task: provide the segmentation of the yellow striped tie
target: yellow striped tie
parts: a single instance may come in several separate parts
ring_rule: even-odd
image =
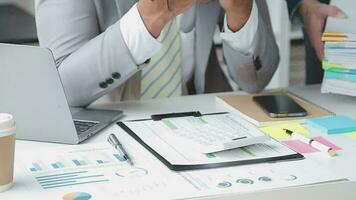
[[[166,25],[158,39],[162,45],[161,49],[152,57],[149,65],[142,69],[141,84],[141,99],[145,99],[162,98],[169,97],[178,96],[182,95],[182,85],[181,62],[181,39],[179,33],[179,29],[175,19]]]

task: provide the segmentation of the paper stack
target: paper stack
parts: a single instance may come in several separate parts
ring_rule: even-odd
[[[330,3],[338,7],[346,13],[347,17],[346,19],[329,18],[322,39],[325,43],[325,50],[324,48],[325,55],[323,63],[324,75],[324,79],[322,85],[322,93],[334,93],[353,96],[356,96],[356,28],[353,23],[356,19],[356,16],[352,10],[356,5],[354,1],[350,0],[334,0]]]
[[[345,34],[339,33],[324,33],[323,38],[325,42],[325,60],[323,61],[324,77],[322,88],[322,92],[327,93],[335,93],[347,95],[356,96],[356,35]]]

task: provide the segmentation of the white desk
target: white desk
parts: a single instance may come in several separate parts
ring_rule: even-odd
[[[198,110],[204,113],[227,111],[227,109],[217,102],[214,95],[196,95],[170,99],[158,100],[153,100],[141,102],[126,102],[109,105],[101,105],[95,106],[102,108],[119,109],[124,110],[125,114],[124,120],[148,118],[153,114]],[[249,200],[263,199],[267,200],[271,199],[287,199],[291,200],[298,199],[344,199],[356,199],[356,193],[352,190],[356,190],[356,182],[349,183],[334,183],[281,189],[272,191],[247,194],[231,194],[221,197],[215,197],[210,199],[232,199],[236,200],[240,199]],[[341,96],[320,94],[320,86],[307,86],[309,87],[292,88],[291,91],[302,97],[320,105],[338,114],[346,114],[356,118],[356,98]],[[349,177],[352,181],[356,181],[356,158],[354,153],[356,149],[356,140],[348,139],[339,139],[335,138],[340,146],[345,148],[337,158],[327,159],[321,159],[312,155],[306,155],[307,159],[312,159],[332,170],[339,172],[343,175]],[[17,141],[17,150],[32,149],[57,146],[62,145],[56,144],[43,143],[24,141]],[[108,129],[90,139],[85,143],[103,142],[113,127],[109,127]],[[16,188],[7,192],[9,193],[16,193]],[[23,194],[23,199],[26,199],[26,194]],[[0,193],[0,200],[6,200],[1,198],[2,196]]]

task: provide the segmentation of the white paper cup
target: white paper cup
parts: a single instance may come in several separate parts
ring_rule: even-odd
[[[13,184],[14,159],[15,145],[16,136],[15,135],[15,128],[16,130],[15,122],[11,114],[0,113],[0,192],[3,192],[9,189]]]

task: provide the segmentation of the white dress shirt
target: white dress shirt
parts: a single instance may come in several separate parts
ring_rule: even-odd
[[[121,20],[120,27],[121,25],[121,31],[125,42],[133,57],[135,61],[138,65],[143,63],[157,52],[161,46],[161,43],[155,38],[151,35],[145,26],[137,8],[137,4],[131,8],[129,12],[125,14]],[[225,17],[224,28],[225,32],[221,32],[220,35],[222,39],[230,44],[232,48],[241,52],[241,53],[248,54],[254,52],[253,46],[252,44],[258,28],[258,9],[256,4],[254,0],[251,13],[249,18],[245,25],[238,31],[234,32],[230,30],[227,24],[226,15]],[[191,44],[193,49],[193,44]]]

